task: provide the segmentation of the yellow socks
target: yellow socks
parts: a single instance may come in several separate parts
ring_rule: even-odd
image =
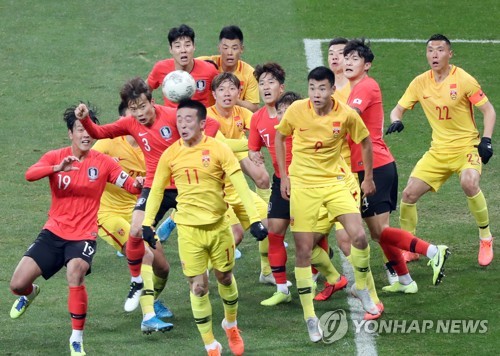
[[[141,276],[143,280],[144,286],[143,293],[140,298],[140,303],[143,314],[144,315],[150,314],[148,315],[154,316],[154,302],[153,279],[153,273],[152,266],[148,265],[142,264],[141,269]]]
[[[164,289],[168,279],[166,277],[165,279],[157,276],[153,274],[152,281],[153,279],[154,291],[154,299],[156,300]]]
[[[353,267],[356,287],[359,291],[360,290],[367,288],[367,282],[368,274],[370,271],[370,248],[369,244],[365,249],[359,249],[351,245],[351,259]]]
[[[491,237],[491,232],[489,228],[489,217],[487,205],[485,198],[481,190],[479,193],[472,197],[467,197],[467,201],[469,209],[474,218],[479,229],[480,238],[487,238]]]
[[[310,266],[306,267],[295,267],[295,274],[298,292],[304,315],[304,319],[306,320],[311,317],[316,317],[313,303],[312,288],[313,283],[312,276],[312,272]]]
[[[333,265],[327,253],[324,249],[319,246],[315,246],[312,252],[311,258],[311,262],[312,266],[316,268],[326,279],[328,283],[333,284],[337,281],[340,276],[340,274]]]
[[[238,293],[237,284],[233,274],[232,279],[232,283],[228,286],[223,285],[218,282],[218,291],[223,303],[225,318],[228,323],[231,323],[236,321],[238,306]]]
[[[268,205],[271,194],[271,189],[269,188],[265,189],[261,189],[257,187],[255,187],[255,191],[257,195],[263,199]]]
[[[415,235],[418,218],[416,204],[412,204],[404,203],[402,200],[400,203],[400,227],[404,230],[409,232]]]
[[[210,302],[208,293],[200,298],[196,296],[190,291],[190,298],[193,315],[196,324],[205,345],[211,345],[215,340],[212,329],[212,308]]]
[[[267,238],[262,241],[259,241],[258,245],[259,249],[261,266],[261,271],[264,275],[268,275],[272,272],[269,261],[268,257],[269,243],[269,239]]]

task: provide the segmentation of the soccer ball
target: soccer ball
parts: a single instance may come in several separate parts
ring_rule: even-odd
[[[191,98],[194,94],[196,90],[196,83],[194,79],[188,72],[182,70],[178,70],[171,72],[165,76],[162,85],[162,91],[165,97],[172,102],[177,103],[182,99],[187,98]]]

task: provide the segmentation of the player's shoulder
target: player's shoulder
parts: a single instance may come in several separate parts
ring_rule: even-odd
[[[462,68],[457,66],[453,65],[450,72],[451,75],[457,78],[465,80],[469,80],[471,79],[475,80],[475,78],[469,73]]]
[[[158,104],[154,104],[154,106],[158,119],[166,119],[175,118],[177,109],[176,108]]]
[[[159,69],[172,71],[175,67],[175,63],[173,58],[166,58],[168,59],[163,59],[156,62],[153,68]]]
[[[252,120],[262,120],[260,119],[267,117],[265,116],[269,116],[268,113],[267,108],[264,106],[260,108],[252,114]]]
[[[242,115],[246,117],[252,117],[253,113],[252,111],[244,107],[237,105],[234,106],[235,112],[237,114]]]
[[[254,68],[252,65],[245,61],[241,60],[239,60],[238,66],[241,72],[248,74],[249,74],[255,79],[253,76]]]
[[[216,66],[212,63],[208,62],[205,60],[203,60],[195,58],[194,60],[195,66],[197,72],[204,72],[217,75],[219,74],[219,72]]]

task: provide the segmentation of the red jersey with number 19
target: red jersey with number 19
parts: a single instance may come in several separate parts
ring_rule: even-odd
[[[273,165],[276,177],[281,178],[276,158],[275,141],[276,131],[275,127],[280,123],[277,117],[271,118],[266,107],[264,106],[253,114],[252,119],[251,117],[248,145],[249,149],[253,151],[259,151],[264,144],[267,147],[272,160]],[[292,136],[288,136],[286,139],[286,166],[287,172],[292,159]]]
[[[54,165],[58,165],[65,157],[73,155],[71,147],[50,151],[43,155],[40,160],[28,169],[25,176],[28,181],[35,181],[48,175],[52,196],[51,206],[48,215],[48,219],[43,228],[50,231],[62,239],[75,241],[82,240],[95,240],[98,232],[97,215],[101,197],[107,182],[122,186],[131,193],[136,194],[140,193],[139,189],[133,188],[133,181],[126,179],[129,177],[115,161],[110,157],[91,149],[83,161],[73,162],[72,166],[78,168],[78,170],[55,172],[49,173]]]
[[[373,156],[373,168],[377,168],[394,161],[393,157],[382,137],[383,133],[384,115],[381,90],[378,84],[373,78],[366,76],[352,88],[348,101],[348,105],[353,108],[358,109],[361,113],[360,115],[364,122],[370,133],[370,138],[372,142]],[[349,137],[349,145],[351,149],[351,168],[353,172],[357,172],[364,171],[361,144],[355,144]]]

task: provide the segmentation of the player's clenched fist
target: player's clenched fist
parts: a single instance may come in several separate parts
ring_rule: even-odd
[[[80,120],[83,119],[89,115],[89,111],[87,107],[84,103],[80,103],[76,108],[75,110],[75,114],[76,118]]]

